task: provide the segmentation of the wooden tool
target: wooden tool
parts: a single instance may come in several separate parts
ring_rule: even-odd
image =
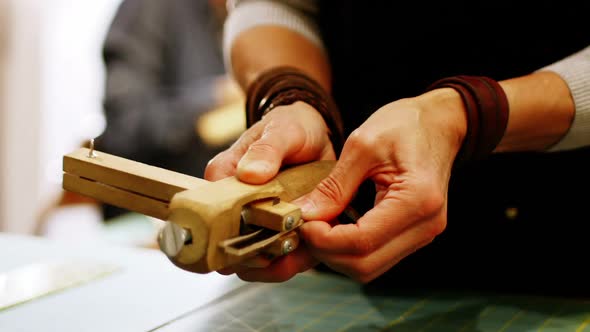
[[[233,177],[212,182],[85,148],[81,148],[63,157],[63,189],[92,197],[106,203],[167,221],[159,236],[160,249],[180,268],[197,273],[206,273],[236,264],[259,255],[276,256],[287,254],[297,247],[299,240],[295,229],[302,224],[300,209],[289,202],[311,191],[332,169],[335,161],[318,161],[285,169],[269,182],[262,185],[252,185],[244,183]]]

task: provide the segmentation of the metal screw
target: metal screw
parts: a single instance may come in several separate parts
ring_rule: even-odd
[[[291,230],[293,227],[295,223],[293,216],[288,216],[286,219],[285,225],[285,229],[287,230]]]
[[[167,222],[160,232],[158,238],[158,242],[161,250],[169,257],[173,257],[177,256],[182,249],[185,244],[191,240],[191,235],[189,231],[176,224],[171,222]]]
[[[282,254],[285,255],[293,251],[294,249],[293,245],[292,244],[291,240],[287,239],[282,244]]]

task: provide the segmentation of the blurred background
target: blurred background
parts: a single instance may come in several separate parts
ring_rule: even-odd
[[[98,0],[88,1],[62,0],[0,0],[0,231],[30,234],[72,241],[87,240],[112,240],[135,245],[151,245],[158,221],[62,192],[61,186],[62,156],[84,145],[92,138],[97,138],[97,149],[131,159],[200,177],[207,160],[229,145],[244,128],[242,93],[223,72],[219,38],[220,26],[225,14],[223,1]]]

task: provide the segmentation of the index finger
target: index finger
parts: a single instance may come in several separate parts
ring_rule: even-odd
[[[416,214],[415,210],[390,199],[384,199],[354,224],[345,224],[332,226],[322,221],[309,221],[300,226],[300,233],[308,246],[326,253],[339,254],[361,255],[373,252],[400,234],[417,220],[422,218]]]

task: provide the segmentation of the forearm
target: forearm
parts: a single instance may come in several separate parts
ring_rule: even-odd
[[[297,33],[282,27],[268,26],[261,26],[252,28],[242,33],[235,41],[231,50],[231,60],[234,77],[244,89],[261,73],[271,68],[281,66],[292,66],[301,70],[321,84],[324,89],[330,92],[331,80],[330,67],[323,51],[319,48]]]
[[[227,68],[244,90],[259,74],[271,68],[281,66],[290,66],[298,68],[317,81],[329,92],[331,79],[330,67],[316,28],[311,21],[300,12],[284,4],[271,1],[258,1],[252,3],[244,2],[231,11],[224,28],[224,55]]]
[[[546,67],[540,70],[554,72],[560,76],[568,86],[575,105],[575,113],[570,127],[564,137],[559,140],[556,144],[550,147],[548,151],[560,151],[578,148],[590,145],[590,45],[588,47]]]
[[[496,151],[540,150],[551,151],[561,151],[583,147],[590,145],[590,46],[541,69],[530,75],[506,81],[501,83],[508,95],[511,115],[506,134]]]
[[[506,131],[495,152],[526,151],[543,151],[557,142],[565,135],[570,127],[575,111],[574,102],[566,82],[558,75],[552,72],[545,71],[499,82],[507,95],[510,110],[510,114]]]

